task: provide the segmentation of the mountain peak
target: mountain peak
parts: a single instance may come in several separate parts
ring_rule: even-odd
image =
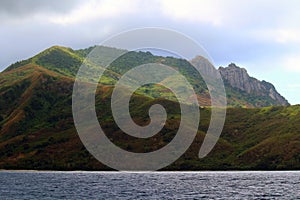
[[[40,53],[33,57],[33,58],[38,57],[40,57],[46,54],[50,53],[54,51],[59,52],[59,51],[62,52],[69,54],[71,54],[75,51],[72,49],[67,47],[56,45],[53,46],[44,50]]]
[[[208,61],[208,59],[202,56],[198,55],[196,56],[194,56],[196,57],[191,60],[195,61]]]
[[[47,50],[59,49],[63,49],[66,48],[66,47],[58,45],[53,45],[55,46],[52,46],[46,49]]]
[[[241,68],[239,67],[234,63],[230,63],[228,66],[230,69],[230,67],[233,68]]]
[[[232,63],[225,67],[219,67],[219,69],[218,69],[221,74],[224,81],[229,85],[234,88],[236,88],[242,91],[252,95],[260,96],[264,96],[271,99],[273,101],[273,105],[285,105],[283,106],[289,105],[288,101],[277,92],[275,88],[271,83],[264,81],[260,81],[255,78],[251,77],[247,72],[246,69],[238,67],[236,64]],[[259,106],[265,106],[263,105],[256,105]]]
[[[201,70],[203,76],[207,76],[211,78],[216,76],[215,72],[216,73],[217,72],[216,68],[212,65],[208,59],[202,56],[198,56],[200,55],[197,56],[190,61],[193,65],[199,67]]]
[[[225,68],[221,66],[220,65],[219,70],[224,70],[225,69],[230,70],[233,71],[231,70],[238,71],[242,71],[248,74],[247,70],[244,68],[238,66],[234,63],[231,63],[226,67]]]

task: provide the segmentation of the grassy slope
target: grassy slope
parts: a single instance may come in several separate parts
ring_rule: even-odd
[[[78,137],[74,128],[71,110],[71,98],[73,79],[61,73],[51,71],[35,64],[29,64],[2,73],[0,77],[1,86],[0,91],[1,96],[0,119],[0,168],[19,169],[50,169],[69,170],[73,169],[100,170],[109,169],[97,161],[85,150]],[[258,109],[229,108],[225,126],[220,140],[209,156],[201,160],[196,158],[209,121],[209,108],[201,109],[201,122],[198,134],[194,142],[186,153],[178,160],[165,170],[227,169],[300,169],[300,133],[300,106],[292,106],[288,107],[269,107]],[[149,106],[155,103],[161,103],[167,108],[169,115],[165,128],[156,136],[150,139],[137,139],[127,136],[120,131],[111,119],[111,113],[109,109],[110,102],[109,95],[112,90],[111,86],[103,85],[98,88],[97,108],[105,116],[101,118],[101,124],[107,132],[107,136],[116,144],[125,149],[137,152],[147,152],[160,148],[169,142],[175,134],[180,121],[178,106],[175,102],[161,99],[155,100],[151,98],[135,94],[131,102],[131,110],[135,121],[141,125],[147,123],[147,113]]]
[[[71,95],[74,76],[83,59],[92,48],[77,51],[67,48],[55,46],[30,59],[13,64],[0,76],[0,168],[39,169],[108,169],[92,157],[81,144],[73,124],[71,109]],[[222,137],[213,151],[208,157],[200,160],[196,157],[207,126],[209,121],[209,109],[201,109],[201,122],[198,135],[189,150],[177,161],[166,169],[296,169],[300,169],[299,144],[299,118],[299,105],[289,107],[268,107],[260,109],[250,109],[232,108],[228,109],[228,114]],[[118,76],[137,65],[150,62],[156,62],[169,65],[181,71],[195,87],[196,91],[200,93],[199,99],[205,106],[209,101],[209,96],[203,84],[203,80],[190,69],[187,62],[179,59],[154,56],[149,53],[131,52],[113,63],[110,70],[102,80],[103,85],[98,88],[97,109],[105,114],[100,121],[108,134],[109,138],[122,148],[137,152],[147,152],[160,148],[169,142],[175,134],[180,121],[178,105],[174,102],[161,99],[154,100],[152,97],[163,95],[167,100],[173,98],[169,91],[154,85],[141,88],[131,101],[131,110],[135,122],[142,125],[148,122],[147,113],[149,106],[155,103],[161,103],[168,109],[169,117],[166,126],[157,136],[146,140],[138,139],[127,136],[121,132],[113,122],[109,108],[111,103],[109,97],[112,90],[111,84],[115,82]],[[227,87],[230,105],[250,107],[256,103],[264,103],[269,100],[251,96]]]

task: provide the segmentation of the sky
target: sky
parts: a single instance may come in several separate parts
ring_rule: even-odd
[[[0,0],[0,72],[16,61],[26,59],[54,45],[68,46],[74,49],[84,48],[101,43],[106,39],[121,32],[132,29],[147,27],[157,27],[171,29],[182,33],[192,38],[205,48],[212,59],[215,66],[226,66],[232,62],[246,69],[250,75],[260,80],[265,80],[275,85],[277,91],[281,94],[292,104],[300,104],[300,64],[300,1],[296,0],[283,1],[279,0],[225,0],[119,0],[57,0],[47,1],[25,0]]]

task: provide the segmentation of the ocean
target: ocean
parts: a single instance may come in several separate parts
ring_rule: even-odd
[[[83,171],[67,172],[39,171],[0,171],[0,199],[103,199],[204,199],[300,199],[300,171],[263,172],[257,171],[247,171],[237,172],[233,171],[225,172],[220,171],[196,172],[87,172]]]

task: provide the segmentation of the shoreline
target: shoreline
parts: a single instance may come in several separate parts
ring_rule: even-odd
[[[0,173],[3,172],[8,172],[15,173],[13,172],[20,173],[101,173],[105,173],[109,174],[110,173],[139,173],[144,174],[142,173],[165,174],[177,174],[184,173],[182,174],[193,173],[223,173],[221,174],[228,173],[300,173],[300,170],[225,170],[217,170],[213,171],[213,170],[193,171],[96,171],[76,170],[70,170],[66,171],[58,170],[24,170],[20,169],[16,170],[12,169],[0,169]]]

